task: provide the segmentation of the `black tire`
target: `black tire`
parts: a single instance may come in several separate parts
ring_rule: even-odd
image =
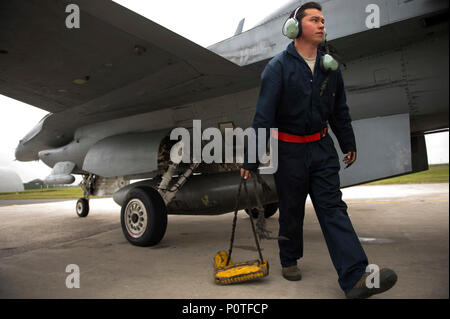
[[[265,205],[264,206],[264,214],[265,218],[269,218],[275,214],[278,208],[278,202],[274,203],[272,203]],[[253,218],[257,218],[258,216],[258,210],[255,208],[253,208],[251,212]],[[248,212],[247,208],[246,211]]]
[[[153,246],[159,243],[165,234],[167,226],[167,211],[164,201],[156,190],[147,188],[134,188],[129,192],[121,210],[121,225],[125,237],[131,244],[144,247],[149,246]]]
[[[79,217],[85,217],[88,215],[89,211],[89,202],[88,200],[84,198],[81,198],[77,201],[76,206],[76,212]]]

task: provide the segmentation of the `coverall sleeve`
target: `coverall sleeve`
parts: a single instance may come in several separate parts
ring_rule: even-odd
[[[266,145],[271,133],[270,130],[273,126],[275,122],[276,111],[282,92],[282,77],[281,70],[277,67],[268,62],[261,76],[261,83],[258,101],[256,108],[256,112],[253,121],[252,126],[256,134],[256,138],[255,145],[258,146],[258,138],[257,134],[259,128],[266,128]],[[244,169],[251,170],[256,170],[260,164],[256,153],[256,163],[249,163],[248,152],[248,147],[245,148],[244,162],[242,166]]]
[[[336,88],[334,109],[329,118],[329,122],[330,126],[338,141],[342,152],[345,154],[351,151],[356,151],[356,143],[353,129],[351,123],[352,120],[350,115],[348,106],[346,101],[346,97],[342,75],[340,68],[337,71],[337,83]]]

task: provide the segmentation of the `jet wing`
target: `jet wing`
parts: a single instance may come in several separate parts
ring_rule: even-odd
[[[63,145],[71,140],[75,129],[83,125],[189,103],[246,89],[258,85],[259,74],[245,69],[151,21],[111,1],[105,0],[72,0],[68,1],[52,0],[36,0],[24,1],[2,0],[0,4],[0,93],[7,96],[53,113],[42,122],[39,130],[27,143],[36,143],[36,149],[45,145],[54,147]],[[80,28],[67,28],[66,19],[72,19],[74,11],[65,12],[68,4],[75,4],[79,7]]]

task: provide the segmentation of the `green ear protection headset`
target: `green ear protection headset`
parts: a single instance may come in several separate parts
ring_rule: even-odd
[[[293,17],[288,19],[285,23],[283,27],[282,34],[291,39],[299,38],[302,33],[302,29],[300,21],[297,20],[297,14],[301,7],[298,7],[295,11]],[[324,46],[327,53],[321,57],[320,64],[321,69],[325,72],[333,71],[337,70],[339,65],[337,61],[330,55],[328,46],[326,40],[326,30],[322,42]]]
[[[295,12],[293,17],[288,19],[285,23],[283,27],[283,35],[291,39],[294,39],[300,37],[302,32],[301,28],[301,24],[299,22],[296,17],[298,12],[301,7],[298,7]]]

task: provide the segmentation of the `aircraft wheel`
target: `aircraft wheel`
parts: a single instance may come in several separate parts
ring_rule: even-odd
[[[76,212],[79,217],[85,217],[88,215],[89,211],[89,202],[88,200],[84,198],[81,198],[77,201],[76,206]]]
[[[275,214],[278,208],[278,202],[274,203],[272,203],[270,204],[264,205],[264,214],[265,218],[269,218]],[[254,207],[251,211],[252,216],[253,218],[257,218],[258,216],[258,210],[255,208]],[[247,208],[246,211],[248,212]]]
[[[123,232],[127,240],[132,244],[138,246],[152,246],[158,244],[164,236],[167,226],[167,211],[164,201],[156,190],[145,188],[135,188],[128,193],[127,198],[122,207],[121,212],[121,223]]]

